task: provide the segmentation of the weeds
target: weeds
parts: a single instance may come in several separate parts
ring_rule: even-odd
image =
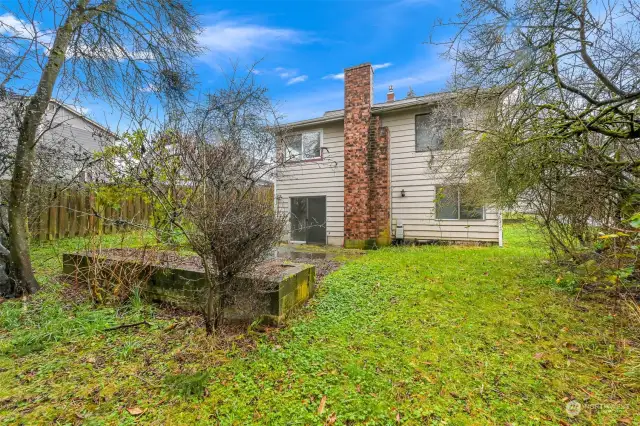
[[[27,301],[18,300],[4,302],[0,311],[0,323],[4,325],[7,330],[13,331],[14,338],[0,340],[0,352],[7,354],[11,353],[17,356],[23,356],[33,352],[39,352],[45,349],[51,343],[68,341],[69,339],[95,335],[113,324],[115,311],[110,308],[95,309],[91,304],[83,304],[67,307],[59,295],[43,294]]]
[[[601,301],[575,297],[570,285],[562,286],[545,262],[544,242],[521,225],[505,227],[505,248],[443,246],[392,248],[371,252],[326,277],[313,300],[290,321],[288,327],[249,338],[240,334],[225,341],[209,339],[198,326],[178,326],[133,294],[126,304],[113,308],[69,303],[49,286],[29,302],[13,301],[0,304],[0,347],[6,350],[0,358],[0,424],[74,423],[101,424],[133,423],[125,408],[136,406],[145,412],[138,421],[162,424],[372,424],[426,425],[441,424],[640,424],[638,334],[622,325],[622,317]],[[152,326],[104,333],[104,328],[138,321],[152,317]],[[567,417],[566,404],[575,399],[583,408],[576,418]]]
[[[169,375],[165,377],[165,384],[170,393],[186,399],[194,397],[199,398],[203,397],[205,394],[207,384],[210,378],[210,373],[207,371],[202,371],[191,374],[189,373],[185,373],[174,375]]]

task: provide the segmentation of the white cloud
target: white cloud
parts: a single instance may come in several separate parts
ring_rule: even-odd
[[[415,87],[423,84],[437,82],[444,82],[451,73],[451,65],[445,61],[439,61],[434,65],[428,66],[423,63],[415,64],[410,68],[404,70],[404,74],[399,74],[398,77],[392,78],[379,84],[382,87],[387,87],[391,85],[395,88],[407,88],[410,86]]]
[[[16,36],[27,36],[32,38],[34,34],[33,27],[28,22],[20,20],[10,13],[6,13],[0,16],[0,33],[7,35]]]
[[[151,51],[127,49],[119,46],[104,46],[98,47],[81,44],[69,46],[67,53],[67,57],[79,57],[91,59],[104,60],[124,61],[128,60],[133,61],[154,61],[154,56]]]
[[[344,80],[344,73],[338,73],[334,74],[330,74],[323,77],[321,78],[323,79],[340,80]],[[393,65],[390,61],[385,63],[372,65],[373,70],[375,70],[387,68],[392,66]]]
[[[159,89],[153,84],[148,84],[148,85],[144,87],[139,89],[140,92],[147,93],[152,93],[157,91]]]
[[[91,112],[90,108],[82,106],[74,105],[74,109],[78,112],[83,115],[86,115]]]
[[[38,44],[48,48],[53,40],[53,31],[45,31],[40,28],[40,23],[36,21],[30,22],[26,20],[22,20],[10,13],[7,13],[0,15],[0,34],[27,39],[32,39],[37,37]]]
[[[344,80],[344,73],[340,73],[336,74],[330,74],[326,76],[322,77],[322,79],[342,80]]]
[[[277,67],[267,73],[275,76],[276,75],[282,79],[287,80],[286,85],[291,85],[303,82],[308,79],[308,75],[299,75],[299,71],[296,69],[290,69],[282,67]]]
[[[402,66],[394,65],[392,69],[382,74],[386,79],[374,78],[376,101],[383,102],[389,85],[391,84],[397,89],[407,90],[410,85],[419,94],[434,92],[443,88],[451,71],[451,64],[438,58],[427,57],[412,61]],[[326,81],[321,90],[312,88],[296,93],[279,103],[279,109],[286,117],[287,122],[319,117],[326,111],[344,108],[344,102],[343,97],[344,89],[335,84]],[[345,77],[341,74],[332,74],[323,79],[341,80]],[[392,66],[388,64],[385,68]]]
[[[308,77],[307,75],[303,75],[295,77],[289,79],[286,84],[289,85],[300,83],[305,81],[309,78]]]
[[[262,54],[267,51],[271,51],[281,49],[289,45],[300,44],[310,42],[307,33],[292,29],[253,24],[237,20],[223,19],[224,12],[214,16],[215,22],[204,26],[202,31],[198,37],[199,44],[207,50],[200,58],[206,62],[224,56],[225,58],[249,55],[255,52]]]
[[[278,67],[273,70],[278,74],[278,76],[283,79],[288,79],[297,76],[298,72],[298,70],[292,69],[286,69],[282,67]]]
[[[392,63],[388,62],[381,64],[376,64],[372,65],[373,70],[382,69],[387,68],[393,65]]]
[[[22,38],[22,45],[26,46],[25,39],[32,39],[36,37],[39,44],[48,50],[52,44],[55,32],[51,30],[41,30],[39,22],[35,21],[33,23],[26,20],[20,20],[10,13],[6,13],[0,16],[0,34]],[[139,61],[148,61],[153,60],[153,55],[149,51],[129,49],[124,51],[120,47],[112,46],[103,46],[99,48],[83,44],[74,44],[68,48],[66,53],[68,58],[75,57],[80,57],[102,59],[122,60],[129,59]]]

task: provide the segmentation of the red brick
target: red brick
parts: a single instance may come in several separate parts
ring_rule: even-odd
[[[345,245],[358,245],[367,243],[388,244],[390,229],[389,147],[389,129],[380,127],[380,118],[372,115],[373,93],[373,69],[369,63],[345,69],[344,166]]]

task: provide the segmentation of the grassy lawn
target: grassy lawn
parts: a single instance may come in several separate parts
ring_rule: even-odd
[[[59,270],[59,245],[34,248],[36,264],[47,289],[29,302],[6,302],[0,305],[0,421],[10,424],[148,424],[222,424],[226,425],[405,424],[640,424],[638,339],[623,324],[623,319],[597,300],[575,299],[575,294],[563,288],[563,280],[543,269],[544,253],[520,224],[505,227],[506,248],[437,246],[382,249],[350,262],[325,278],[318,295],[282,329],[260,334],[230,333],[214,341],[193,325],[197,319],[172,316],[137,299],[119,309],[99,308],[61,298],[61,288],[45,278]],[[106,332],[104,328],[147,319],[151,326]],[[578,416],[568,417],[566,403],[575,400],[582,405]],[[139,244],[135,238],[123,242],[114,237],[110,244]],[[65,250],[79,243],[67,240]]]

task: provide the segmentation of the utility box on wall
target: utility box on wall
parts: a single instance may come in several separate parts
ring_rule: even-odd
[[[398,221],[396,224],[395,231],[395,239],[398,240],[404,240],[404,227],[402,221]]]

